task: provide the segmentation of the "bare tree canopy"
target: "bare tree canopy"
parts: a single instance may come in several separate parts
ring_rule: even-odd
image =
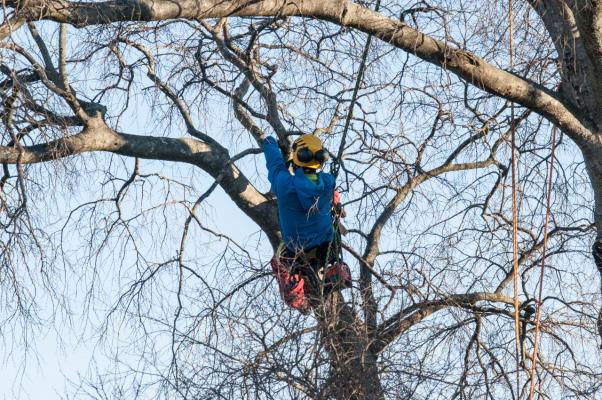
[[[116,365],[73,380],[67,398],[287,399],[526,399],[532,382],[538,399],[602,397],[602,285],[602,3],[591,0],[466,1],[462,0],[353,2],[343,0],[123,1],[83,2],[32,0],[4,2],[0,41],[0,89],[3,133],[0,154],[3,172],[0,182],[0,286],[3,341],[27,348],[36,342],[36,332],[63,324],[80,336],[92,336]],[[294,137],[309,132],[320,136],[341,167],[337,182],[348,214],[344,254],[355,276],[352,290],[333,293],[308,317],[286,308],[280,299],[267,263],[280,240],[275,198],[269,191],[262,151],[264,137],[276,136],[285,154]],[[512,273],[513,259],[511,136],[516,133],[518,194],[519,344],[515,344]],[[543,289],[540,342],[534,355],[534,309],[540,284]],[[551,196],[548,248],[544,251],[546,196]],[[511,37],[514,62],[509,63]]]

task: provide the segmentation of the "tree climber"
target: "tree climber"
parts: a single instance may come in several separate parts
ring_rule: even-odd
[[[334,175],[319,171],[329,156],[318,136],[306,134],[295,140],[292,146],[290,162],[293,174],[287,166],[275,138],[267,137],[264,142],[264,151],[268,172],[268,177],[278,201],[279,222],[283,240],[272,260],[272,267],[277,278],[281,294],[287,304],[303,312],[309,312],[311,302],[315,302],[325,287],[332,288],[336,282],[332,282],[327,286],[321,285],[325,278],[337,279],[344,286],[348,286],[350,282],[349,268],[344,264],[336,262],[336,253],[331,245],[334,235],[332,211],[335,180]]]

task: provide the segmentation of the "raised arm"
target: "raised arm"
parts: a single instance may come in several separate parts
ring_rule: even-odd
[[[282,154],[279,148],[278,143],[274,137],[268,136],[264,142],[264,152],[266,160],[266,164],[268,171],[268,179],[273,186],[275,185],[277,176],[282,172],[288,173]]]

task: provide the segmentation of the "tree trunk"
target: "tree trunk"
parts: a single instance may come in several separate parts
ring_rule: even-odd
[[[349,305],[345,303],[342,295],[338,292],[334,292],[323,304],[316,308],[315,313],[322,327],[321,331],[324,345],[330,356],[331,372],[329,379],[322,392],[320,398],[325,399],[350,400],[380,400],[384,398],[379,376],[377,363],[378,355],[372,350],[370,345],[371,341],[366,326]]]
[[[595,241],[592,247],[592,251],[595,263],[601,278],[601,284],[600,289],[602,294],[602,132],[598,132],[595,136],[595,142],[586,144],[581,144],[580,146],[583,152],[584,158],[594,193],[594,220],[596,225],[597,233]],[[600,337],[602,340],[602,306],[598,316],[597,326]]]

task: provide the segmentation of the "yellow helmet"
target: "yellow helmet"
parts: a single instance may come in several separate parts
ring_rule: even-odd
[[[292,159],[294,164],[298,166],[317,169],[328,159],[328,154],[325,150],[321,141],[317,136],[310,134],[305,134],[296,139],[293,143],[292,148]]]

